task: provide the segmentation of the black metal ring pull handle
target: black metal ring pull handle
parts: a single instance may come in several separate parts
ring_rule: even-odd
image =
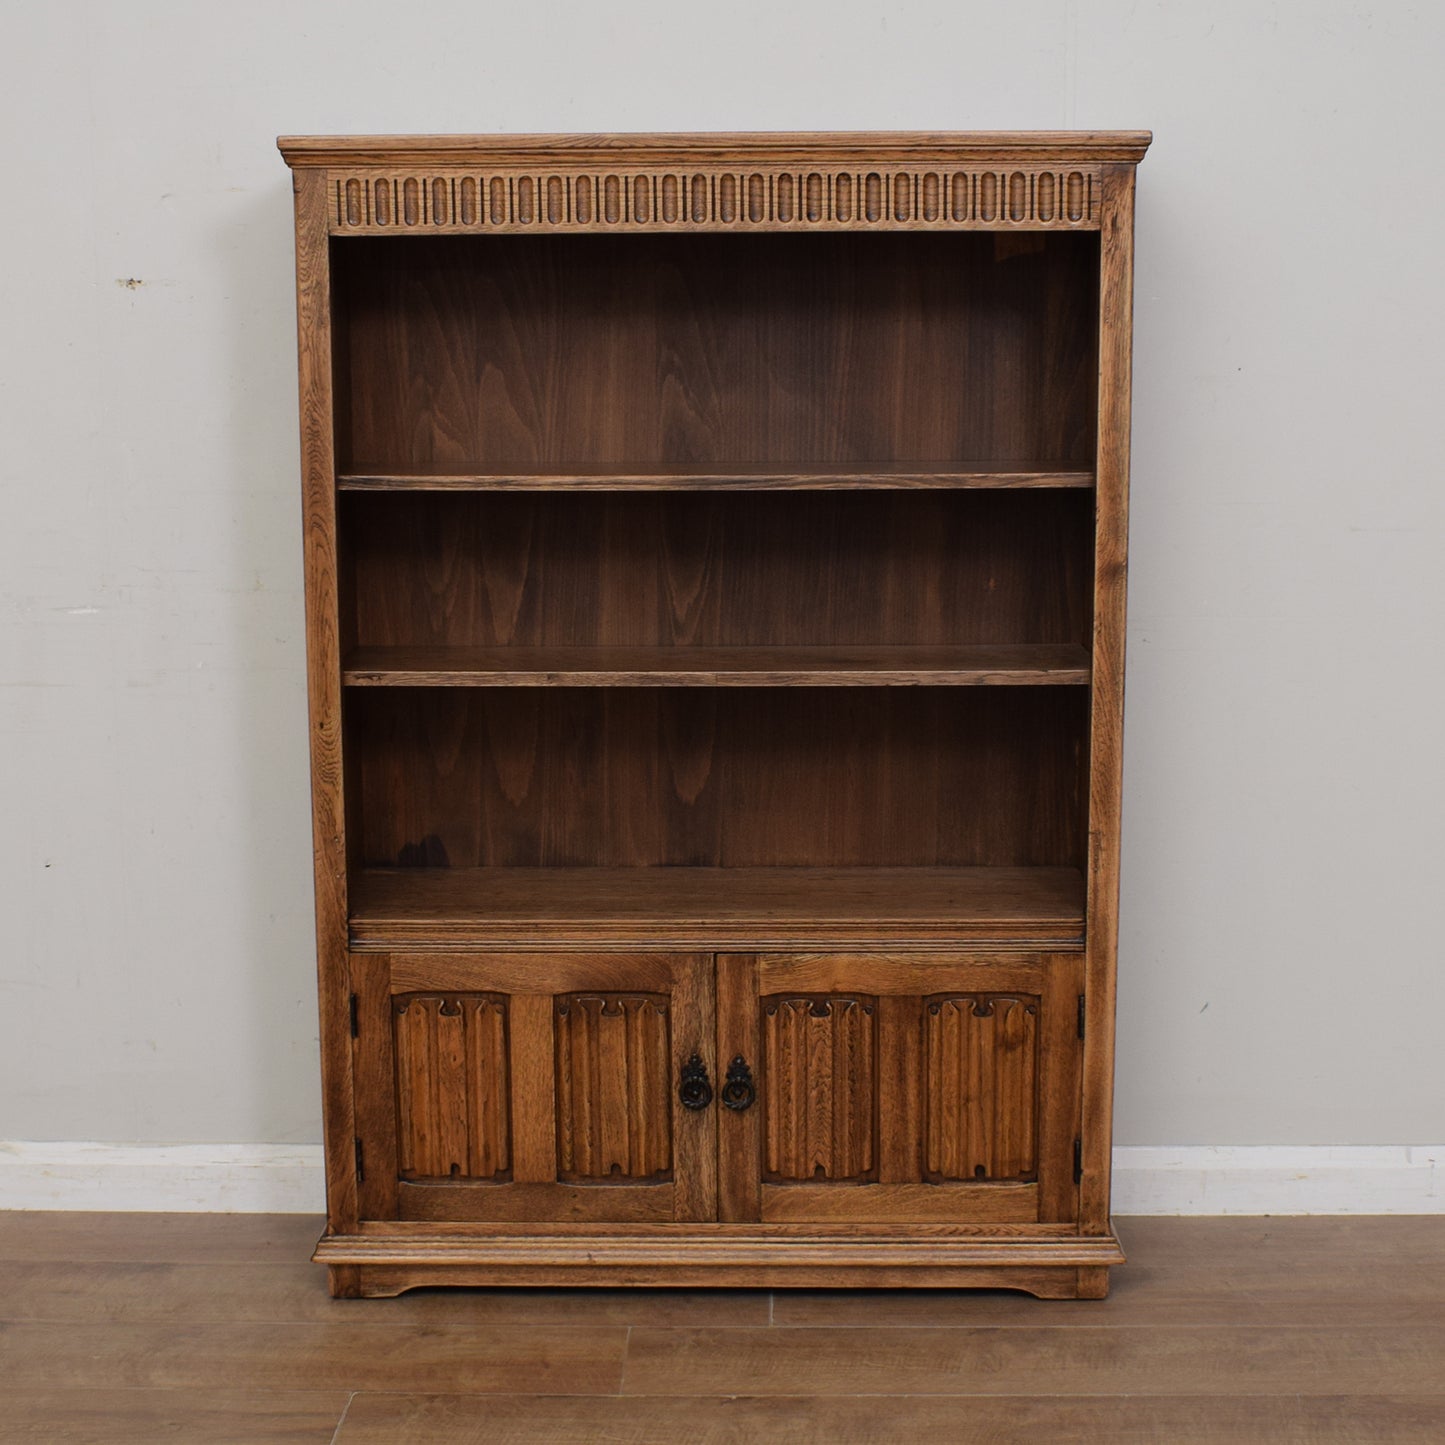
[[[751,1071],[742,1055],[737,1055],[729,1066],[720,1096],[722,1104],[732,1111],[743,1111],[749,1108],[755,1099],[755,1087]]]
[[[713,1099],[713,1091],[705,1065],[697,1054],[693,1054],[682,1067],[678,1095],[683,1107],[692,1111],[699,1111],[707,1108]]]

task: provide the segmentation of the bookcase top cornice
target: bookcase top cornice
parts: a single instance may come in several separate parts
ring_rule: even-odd
[[[634,165],[759,163],[768,164],[806,163],[821,166],[896,165],[952,161],[1073,165],[1140,162],[1152,138],[1149,131],[1003,131],[995,132],[803,132],[334,136],[281,136],[277,146],[292,167],[393,167],[401,165],[521,167],[544,165]]]
[[[845,133],[684,134],[283,138],[277,143],[300,184],[320,185],[326,192],[327,227],[332,235],[679,231],[1098,230],[1105,168],[1137,163],[1151,139],[1147,132]]]

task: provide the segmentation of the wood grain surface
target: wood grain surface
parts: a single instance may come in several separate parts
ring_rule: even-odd
[[[1108,1300],[1079,1305],[993,1292],[707,1292],[634,1290],[424,1291],[383,1303],[329,1300],[300,1243],[321,1229],[319,1217],[0,1215],[0,1440],[38,1445],[185,1440],[373,1445],[467,1445],[511,1441],[725,1442],[777,1438],[803,1442],[956,1441],[971,1432],[998,1439],[1313,1445],[1432,1445],[1445,1435],[1445,1398],[1439,1386],[1445,1287],[1445,1218],[1121,1219],[1132,1260]]]
[[[411,135],[280,136],[276,143],[289,165],[320,167],[342,164],[390,165],[400,161],[532,165],[560,158],[581,164],[639,162],[686,163],[700,159],[752,158],[894,165],[933,155],[944,159],[1029,157],[1078,162],[1090,160],[1140,161],[1153,138],[1148,130],[997,130],[989,131],[861,131],[669,133],[665,132]]]
[[[1087,1445],[1155,1445],[1165,1442],[1295,1445],[1437,1445],[1445,1426],[1445,1397],[1296,1397],[996,1398],[941,1396],[830,1397],[826,1396],[537,1399],[525,1397],[367,1395],[356,1396],[337,1437],[337,1445],[525,1445],[540,1439],[559,1445],[664,1445],[683,1438],[698,1445],[739,1445],[743,1442],[786,1440],[791,1445],[874,1445],[887,1441],[1067,1441]]]
[[[340,469],[354,473],[353,458],[397,471],[440,462],[464,471],[564,469],[576,464],[763,463],[997,459],[1030,470],[1036,458],[1065,459],[1078,471],[1092,466],[1098,258],[1097,233],[1006,238],[969,235],[495,236],[480,247],[469,237],[352,238],[336,250],[336,307],[351,318],[340,363],[351,379],[350,436],[342,440]]]
[[[693,689],[695,688],[354,688],[349,703],[349,744],[357,760],[365,866],[520,867],[1079,867],[1083,862],[1088,693],[1072,687]]]
[[[711,960],[699,955],[582,953],[402,955],[358,959],[358,1034],[357,1137],[364,1161],[363,1204],[373,1219],[572,1222],[708,1220],[714,1215],[715,1116],[672,1107],[683,1061],[712,1047]],[[390,1007],[378,1007],[377,992],[389,995]]]
[[[1439,1393],[1439,1363],[1445,1356],[1445,1325],[1402,1329],[1388,1325],[1334,1329],[1184,1328],[1168,1331],[1081,1327],[1064,1331],[1019,1326],[1010,1330],[900,1327],[884,1332],[797,1328],[766,1335],[751,1330],[634,1329],[627,1346],[627,1392],[638,1394],[795,1394],[801,1377],[818,1394],[1093,1395],[1209,1393],[1238,1394]]]
[[[335,384],[333,362],[336,342],[347,333],[344,313],[333,318],[324,177],[299,171],[294,176],[295,245],[308,704],[317,972],[328,1211],[333,1227],[346,1228],[357,1219],[357,1185],[353,1164],[351,1057],[346,1020],[346,960],[347,876],[359,839],[348,831],[348,776],[343,751],[339,652],[350,639],[341,612],[340,591],[351,565],[338,546],[334,475],[336,460],[335,419],[345,413],[345,387]]]
[[[948,461],[889,462],[877,460],[857,463],[797,461],[786,467],[764,462],[730,462],[725,466],[679,461],[652,467],[577,462],[569,467],[476,471],[455,463],[435,462],[397,469],[378,464],[355,463],[337,475],[337,485],[341,491],[512,490],[557,490],[572,494],[585,491],[796,490],[866,489],[1092,488],[1093,471],[1077,465],[1036,458],[1029,466],[978,457]]]
[[[1072,868],[825,869],[607,868],[374,869],[354,881],[351,931],[354,948],[483,945],[507,941],[532,944],[693,942],[704,947],[833,942],[924,943],[947,947],[966,943],[1078,943],[1082,937],[1083,876]]]
[[[0,1441],[12,1445],[153,1445],[159,1441],[203,1442],[207,1445],[333,1445],[338,1423],[354,1396],[348,1391],[188,1388],[93,1388],[83,1385],[77,1388],[6,1387]]]
[[[1087,1032],[1084,1062],[1084,1145],[1081,1157],[1081,1216],[1087,1227],[1099,1227],[1109,1214],[1113,1124],[1113,1097],[1122,785],[1131,401],[1135,175],[1132,167],[1109,167],[1105,176],[1100,292],[1100,338],[1098,390],[1097,514],[1094,571],[1094,675],[1091,697],[1087,867],[1088,897],[1086,988]]]
[[[1090,641],[1093,509],[1088,491],[874,492],[490,494],[478,493],[346,494],[340,522],[352,571],[344,607],[362,647],[935,647],[1065,645],[1086,649]]]
[[[1088,685],[1088,654],[1083,648],[1055,643],[962,647],[761,647],[735,648],[685,647],[383,647],[355,649],[346,659],[343,679],[348,686],[454,687],[538,686],[542,687],[739,686],[1005,686]]]
[[[299,139],[282,142],[295,171],[314,816],[330,1228],[318,1251],[336,1295],[391,1295],[421,1283],[954,1284],[1099,1298],[1120,1255],[1108,1214],[1134,168],[1147,133]],[[754,1108],[681,1110],[676,1081],[694,1052],[719,1088],[730,1069],[759,1088]]]
[[[393,997],[392,1018],[395,1065],[395,1094],[398,1123],[397,1168],[401,1179],[499,1179],[511,1174],[511,1154],[506,999],[496,994],[474,993],[459,994],[405,994]]]
[[[726,956],[719,961],[719,1057],[749,1057],[760,1084],[757,1110],[719,1120],[725,1219],[905,1222],[925,1220],[1067,1221],[1078,1217],[1071,1154],[1077,1128],[1080,1052],[1076,1021],[1081,974],[1078,955],[786,955]],[[885,1142],[888,1179],[881,1181]]]

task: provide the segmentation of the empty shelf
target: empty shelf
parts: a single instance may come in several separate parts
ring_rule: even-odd
[[[346,660],[343,679],[348,686],[452,687],[645,686],[692,687],[733,686],[1086,685],[1090,678],[1090,660],[1085,648],[1065,643],[961,646],[649,647],[381,647],[356,649]]]
[[[382,948],[443,944],[549,943],[581,946],[628,943],[708,948],[921,942],[966,945],[1030,942],[1043,946],[1077,947],[1083,934],[1084,884],[1079,870],[1062,867],[818,868],[368,868],[351,881],[351,939],[355,946]]]

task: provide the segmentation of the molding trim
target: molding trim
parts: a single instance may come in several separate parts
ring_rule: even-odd
[[[830,169],[826,163],[749,171],[700,166],[583,171],[565,169],[411,170],[403,168],[331,169],[327,171],[329,230],[337,235],[646,231],[1098,230],[1100,223],[1101,170],[1097,164],[1026,165],[941,163]]]
[[[1064,166],[1113,163],[1138,164],[1153,140],[1150,131],[1071,131],[896,132],[806,132],[418,135],[364,136],[281,136],[276,144],[291,167],[417,166],[530,168],[539,165],[611,168],[748,164],[898,168],[916,163],[954,164],[1001,161]]]
[[[1322,1146],[1118,1147],[1113,1154],[1113,1208],[1116,1215],[1445,1214],[1445,1145],[1430,1146]],[[0,1209],[48,1210],[322,1213],[325,1207],[321,1145],[142,1145],[65,1142],[0,1142]]]

